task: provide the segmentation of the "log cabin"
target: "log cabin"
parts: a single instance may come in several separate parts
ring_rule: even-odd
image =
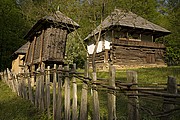
[[[51,14],[48,16],[46,16],[39,20],[37,22],[27,34],[24,38],[24,39],[29,41],[30,43],[27,54],[26,60],[26,65],[29,67],[35,65],[36,68],[40,66],[43,62],[46,65],[59,64],[63,64],[64,60],[65,52],[66,45],[67,35],[72,32],[78,28],[79,28],[79,25],[70,18],[66,16],[62,13],[59,11],[54,12],[56,13]]]
[[[28,42],[22,46],[16,51],[14,52],[12,56],[13,56],[12,67],[11,71],[15,74],[22,73],[24,72],[25,58],[26,54],[28,50],[29,42]]]
[[[88,58],[91,66],[92,56],[98,36],[100,34],[100,38],[98,42],[98,48],[97,46],[96,56],[95,60],[97,65],[97,68],[101,69],[105,69],[108,68],[108,63],[110,62],[118,69],[128,68],[151,67],[157,67],[166,66],[166,64],[164,58],[166,52],[166,48],[163,44],[157,43],[155,42],[157,38],[170,34],[170,31],[166,30],[166,29],[147,20],[131,12],[118,9],[115,9],[102,23],[85,38],[85,42],[87,43],[87,48],[89,56]]]

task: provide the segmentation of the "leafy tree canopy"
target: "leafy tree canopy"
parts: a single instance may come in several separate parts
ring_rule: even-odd
[[[141,16],[150,21],[160,25],[166,28],[172,32],[172,34],[166,37],[156,40],[163,43],[167,46],[167,60],[170,65],[175,65],[180,64],[180,23],[179,19],[180,13],[180,7],[179,0],[1,0],[0,3],[0,29],[0,46],[0,65],[1,70],[11,66],[11,54],[27,41],[22,38],[38,19],[55,11],[59,10],[63,13],[71,18],[78,23],[79,23],[81,28],[74,32],[69,35],[67,45],[67,62],[71,63],[76,62],[82,66],[85,60],[86,54],[85,46],[83,40],[87,35],[99,25],[101,21],[109,15],[115,8],[128,10],[133,12]]]

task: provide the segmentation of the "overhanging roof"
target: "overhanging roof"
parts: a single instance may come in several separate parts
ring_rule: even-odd
[[[12,54],[26,54],[27,50],[28,52],[28,47],[30,43],[28,42],[22,46],[16,51]]]
[[[170,34],[170,31],[169,31],[164,28],[149,21],[131,12],[127,11],[119,10],[120,9],[116,9],[106,18],[105,19],[96,29],[92,31],[92,33],[88,35],[85,39],[86,40],[94,35],[98,34],[100,30],[103,31],[109,30],[111,27],[115,26],[119,26],[133,28],[138,29],[140,30],[141,28],[143,32],[145,30],[152,31],[153,34],[157,34],[157,37],[159,37]]]
[[[65,28],[67,29],[69,33],[74,31],[75,29],[79,28],[79,25],[74,21],[70,18],[65,15],[59,11],[56,11],[55,13],[48,16],[46,16],[39,20],[37,22],[30,30],[26,35],[24,38],[25,39],[29,40],[30,38],[36,34],[36,32],[41,31],[39,30],[43,29],[44,26],[52,24],[56,26]]]

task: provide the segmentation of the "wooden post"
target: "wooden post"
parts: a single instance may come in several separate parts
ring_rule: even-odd
[[[139,120],[139,105],[138,96],[132,96],[128,98],[128,120]],[[133,71],[127,71],[127,80],[128,82],[137,83],[137,72]],[[132,92],[137,94],[139,92],[136,91]],[[132,86],[132,88],[136,88],[138,86]]]
[[[176,79],[173,77],[168,76],[167,87],[167,92],[171,94],[177,94],[177,86]],[[167,112],[173,109],[174,109],[174,104],[172,103],[168,103],[168,99],[170,101],[174,101],[175,98],[165,98],[163,105],[162,109],[163,107],[163,112]],[[161,116],[161,120],[171,120],[172,118],[171,119],[172,115],[171,117],[168,113],[166,116],[165,114],[162,118]]]
[[[35,79],[36,83],[35,94],[35,106],[38,107],[39,103],[39,76],[36,72],[35,74],[36,75]]]
[[[45,64],[43,63],[41,63],[41,72],[40,79],[41,77],[40,82],[40,87],[41,85],[39,92],[40,90],[40,108],[43,112],[45,108],[44,103],[45,103],[44,100],[44,94],[45,96],[44,89],[44,80],[45,76],[44,78],[45,74],[44,75]]]
[[[6,69],[4,73],[5,79],[5,81],[8,86],[9,86],[8,81],[8,75],[7,70]]]
[[[46,98],[47,100],[46,99],[47,104],[46,102],[47,107],[48,119],[50,119],[50,66],[47,67],[47,72],[46,85],[46,95],[47,93],[46,97],[48,98]]]
[[[11,78],[9,68],[7,68],[7,83],[10,88],[11,88],[11,83],[10,82]]]
[[[72,78],[73,84],[73,98],[72,111],[72,120],[77,120],[78,119],[77,108],[77,85],[75,77]],[[73,72],[76,72],[76,64],[73,64]]]
[[[116,116],[116,98],[115,91],[111,90],[109,94],[108,92],[108,120],[116,120],[117,119]],[[109,86],[116,88],[115,87],[115,80],[116,74],[115,67],[110,65],[109,68],[110,77],[109,80]]]
[[[54,64],[54,68],[53,81],[53,119],[56,120],[56,90],[57,76],[57,66],[58,65]]]
[[[28,77],[27,75],[28,79],[28,89],[29,95],[29,99],[31,102],[32,104],[33,102],[33,97],[31,84],[30,74],[28,72]]]
[[[42,88],[41,84],[42,80],[41,78],[41,74],[39,70],[38,73],[38,79],[37,83],[38,81],[37,91],[38,95],[37,93],[38,97],[38,106],[41,111],[41,104],[42,106],[41,101],[41,86]],[[39,67],[39,69],[40,69],[40,68]]]
[[[62,120],[62,112],[61,114],[62,110],[62,72],[58,73],[58,94],[57,98],[58,96],[57,101],[57,115],[56,116],[57,120]],[[62,70],[62,65],[59,65],[58,69],[59,71]]]
[[[93,85],[93,91],[92,89],[93,95],[93,120],[100,120],[99,106],[99,101],[98,94],[97,90],[96,85]],[[94,82],[98,79],[97,78],[96,72],[93,72],[92,75],[92,82]]]
[[[35,70],[35,65],[32,65],[31,72],[31,86],[34,87],[35,81],[35,77],[34,79],[35,75],[34,77],[35,72],[34,74]]]
[[[20,96],[19,89],[18,77],[19,76],[15,75],[15,84],[16,88],[15,86],[17,94],[19,96]]]
[[[15,83],[15,77],[12,73],[11,75],[12,81],[12,91],[15,92],[16,92]]]
[[[27,76],[23,76],[25,77],[22,77],[21,82],[22,80],[22,89],[23,95],[22,93],[23,97],[23,98],[27,99],[28,98],[27,93],[26,86]]]
[[[65,86],[65,120],[70,120],[70,85],[69,72],[68,73],[69,69],[69,66],[66,66],[65,69],[67,72],[66,73],[65,84],[64,82]]]
[[[80,111],[80,120],[87,120],[88,118],[87,103],[87,99],[88,87],[87,83],[83,83],[82,88],[81,102]],[[87,79],[88,78],[88,74],[89,76],[88,71],[88,64],[86,61],[85,66],[85,71],[84,75]]]
[[[19,82],[18,86],[19,94],[22,98],[23,97],[22,90],[22,77],[18,77],[18,82]]]
[[[24,91],[25,99],[29,100],[28,99],[27,88],[28,79],[28,75],[25,75],[25,77],[23,81],[24,87]]]

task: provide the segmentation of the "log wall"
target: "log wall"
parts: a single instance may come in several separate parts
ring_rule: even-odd
[[[157,66],[161,66],[165,65],[164,59],[165,51],[165,47],[164,45],[150,42],[130,41],[119,41],[115,40],[113,44],[112,42],[112,53],[114,57],[113,56],[113,61],[114,65],[118,65],[122,67],[144,67]]]
[[[111,43],[112,48],[110,52],[107,54],[109,54],[108,57],[112,56],[112,61],[115,66],[120,69],[123,68],[132,68],[149,67],[159,67],[166,66],[166,64],[164,60],[165,52],[165,46],[162,44],[155,43],[151,42],[137,41],[123,40],[115,39],[113,43]],[[106,66],[105,57],[106,54],[105,51],[100,52],[102,53],[98,53],[96,54],[96,58],[97,68],[105,68],[102,66]],[[89,59],[90,61],[90,67],[91,65],[91,54]]]

